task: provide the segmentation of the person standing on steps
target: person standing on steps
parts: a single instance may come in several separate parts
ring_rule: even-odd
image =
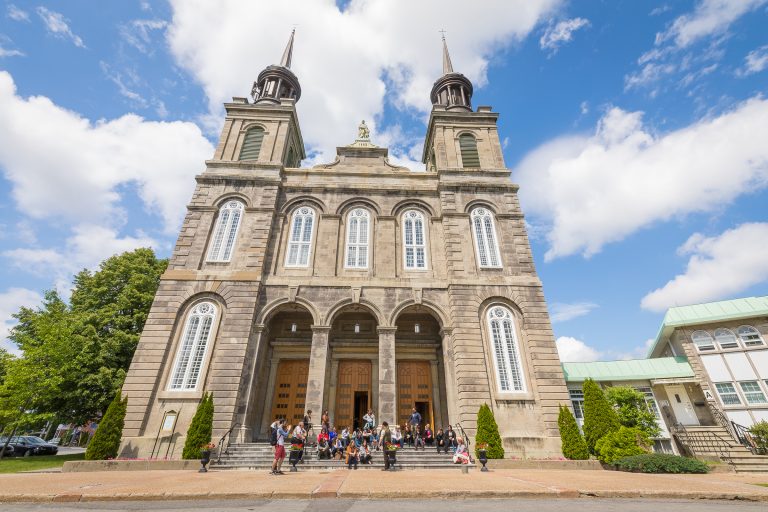
[[[291,428],[291,426],[284,427],[285,419],[281,419],[277,422],[278,424],[276,430],[277,438],[275,448],[274,461],[273,461],[271,474],[276,475],[283,474],[281,467],[286,455],[284,444],[285,444],[285,439]]]
[[[390,468],[390,461],[388,456],[387,451],[392,443],[392,435],[387,422],[386,421],[382,423],[381,437],[380,441],[383,448],[384,462],[384,471],[389,470]]]
[[[421,424],[422,420],[422,417],[415,407],[413,409],[412,407],[412,412],[409,419],[409,423],[411,426],[411,432],[415,431],[415,427]]]

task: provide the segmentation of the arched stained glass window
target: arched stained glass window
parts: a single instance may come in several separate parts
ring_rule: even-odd
[[[264,135],[264,129],[258,126],[256,126],[251,128],[246,132],[240,154],[239,160],[258,160]]]
[[[519,349],[519,343],[517,337],[513,315],[510,310],[502,306],[494,306],[488,312],[488,326],[490,334],[498,384],[501,392],[525,392],[524,378]]]
[[[308,267],[312,241],[315,212],[312,208],[304,206],[295,210],[292,219],[287,252],[286,262],[286,266],[291,267]]]
[[[210,302],[203,302],[196,305],[189,313],[186,321],[174,364],[172,376],[169,386],[169,390],[194,391],[197,387],[202,367],[210,340],[211,333],[216,314],[216,306]]]
[[[207,260],[211,262],[229,262],[231,258],[244,209],[243,203],[234,200],[228,201],[220,208],[215,228],[209,249]]]
[[[369,235],[370,225],[369,213],[366,209],[360,208],[356,208],[350,212],[348,216],[347,227],[346,268],[353,268],[364,269],[368,268]]]
[[[424,218],[421,213],[415,210],[408,210],[403,215],[404,243],[405,269],[426,269],[426,249],[424,227]]]
[[[480,168],[479,156],[476,137],[468,133],[465,133],[459,136],[459,142],[462,161],[462,166],[465,168]]]
[[[760,346],[764,345],[764,341],[761,335],[757,329],[752,326],[746,326],[746,325],[738,328],[737,332],[739,337],[742,341],[746,347]]]
[[[479,207],[472,210],[471,215],[472,224],[479,264],[482,267],[502,267],[495,230],[495,227],[492,213],[487,208]]]

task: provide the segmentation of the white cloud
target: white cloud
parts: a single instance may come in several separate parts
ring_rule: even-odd
[[[122,222],[121,193],[126,187],[133,187],[149,212],[161,217],[157,227],[169,234],[176,233],[195,184],[193,177],[203,169],[204,161],[212,156],[214,148],[192,122],[149,122],[136,115],[130,114],[111,120],[101,120],[94,123],[56,105],[44,96],[22,98],[16,94],[12,77],[6,72],[0,72],[0,167],[12,185],[12,195],[20,212],[32,218],[62,220],[76,223],[114,227]]]
[[[13,49],[4,48],[4,45],[12,45],[13,43],[11,39],[4,35],[0,33],[0,58],[18,56],[24,56],[25,54],[19,50]]]
[[[692,235],[679,250],[680,255],[690,255],[685,272],[677,276],[662,287],[651,292],[642,299],[641,306],[645,309],[662,312],[670,307],[701,303],[721,299],[738,293],[754,285],[768,281],[768,223],[746,223],[714,237],[706,237],[699,233]]]
[[[73,33],[68,24],[68,20],[60,13],[53,11],[39,5],[36,11],[44,23],[49,33],[61,39],[69,39],[76,47],[85,48],[85,45],[81,37]]]
[[[556,344],[559,356],[561,362],[590,362],[600,360],[603,355],[601,352],[589,346],[582,341],[572,337],[565,336],[557,337]]]
[[[550,315],[552,323],[564,322],[573,319],[589,314],[593,310],[599,307],[598,305],[590,302],[578,302],[576,303],[554,303],[550,305],[551,314]]]
[[[154,49],[154,45],[152,39],[152,32],[163,29],[167,27],[167,21],[156,19],[137,19],[130,22],[119,27],[119,31],[122,38],[130,45],[145,54],[151,55]]]
[[[478,88],[484,84],[489,58],[501,48],[526,37],[542,19],[550,17],[561,0],[519,1],[496,0],[472,5],[470,17],[465,3],[438,1],[371,1],[353,0],[342,12],[334,2],[304,2],[296,0],[263,3],[257,10],[250,1],[215,2],[172,0],[173,16],[166,32],[171,51],[179,62],[204,88],[209,101],[211,128],[221,126],[221,103],[235,96],[245,96],[261,70],[279,60],[292,25],[298,24],[292,69],[302,84],[302,97],[297,106],[305,140],[311,151],[321,151],[324,159],[332,159],[335,147],[352,141],[354,129],[362,118],[370,121],[373,131],[384,131],[375,122],[383,112],[385,103],[425,115],[430,107],[429,90],[441,73],[439,28],[446,28],[454,68],[468,76]]]
[[[24,11],[13,4],[9,4],[7,7],[7,16],[11,19],[15,21],[25,22],[29,22],[30,18],[28,12]]]
[[[10,288],[0,293],[0,347],[12,353],[17,354],[19,353],[18,349],[14,343],[7,339],[10,331],[17,322],[12,316],[23,306],[30,307],[34,307],[38,305],[42,299],[41,295],[35,291],[23,288]]]
[[[669,40],[673,40],[677,47],[684,48],[705,37],[722,34],[739,18],[765,4],[768,0],[703,0],[698,3],[692,13],[688,13],[675,19],[667,31],[657,34],[657,44]]]
[[[581,28],[589,26],[590,22],[584,18],[578,17],[558,22],[554,25],[550,24],[541,37],[539,42],[541,49],[550,51],[555,54],[563,44],[570,42],[573,38],[573,33]]]
[[[768,146],[765,142],[765,128],[768,124],[768,100],[757,97],[747,101],[715,118],[705,119],[664,135],[657,135],[642,123],[642,112],[628,112],[612,107],[598,123],[596,133],[591,136],[566,136],[554,139],[529,153],[521,162],[514,174],[521,187],[521,199],[526,210],[545,226],[550,247],[545,256],[547,260],[580,252],[587,257],[599,252],[605,244],[618,241],[647,226],[695,212],[712,212],[723,208],[737,197],[763,187],[768,183]]]
[[[768,68],[768,45],[764,45],[749,52],[745,59],[744,68],[736,72],[740,76],[746,76],[763,71],[764,69]]]

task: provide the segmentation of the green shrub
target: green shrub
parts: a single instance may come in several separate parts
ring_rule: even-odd
[[[650,453],[620,458],[615,461],[616,468],[623,471],[651,473],[707,473],[710,469],[707,464],[696,459],[669,454]]]
[[[646,445],[650,442],[641,430],[622,426],[616,431],[610,432],[597,441],[596,446],[597,458],[602,462],[608,464],[612,464],[619,459],[630,456],[643,454],[647,452]]]
[[[492,411],[487,404],[483,404],[478,411],[477,422],[476,445],[476,456],[478,447],[482,445],[486,445],[486,454],[488,459],[504,459],[504,450],[496,421]]]
[[[637,428],[645,433],[648,438],[659,436],[660,430],[657,419],[653,411],[649,407],[645,395],[632,387],[628,386],[609,387],[606,391],[606,396],[609,402],[614,406],[621,424],[627,427]]]
[[[764,452],[768,451],[768,421],[762,420],[754,424],[753,424],[749,431],[753,438],[755,445],[760,451]]]
[[[617,431],[621,425],[616,412],[608,401],[599,385],[591,379],[586,379],[583,384],[584,404],[584,423],[583,428],[585,440],[589,449],[590,453],[597,454],[596,447],[596,443],[608,433]]]
[[[585,460],[589,458],[589,451],[585,441],[578,427],[576,420],[571,412],[569,408],[561,405],[558,418],[558,423],[562,444],[562,452],[565,457],[572,460]]]
[[[106,411],[91,441],[86,450],[85,455],[85,460],[100,460],[113,459],[117,457],[121,439],[127,407],[127,397],[123,399],[120,392],[118,392]]]
[[[182,455],[182,459],[197,459],[201,458],[201,447],[211,442],[212,432],[213,415],[214,411],[213,398],[211,393],[206,393],[200,403],[189,427]]]

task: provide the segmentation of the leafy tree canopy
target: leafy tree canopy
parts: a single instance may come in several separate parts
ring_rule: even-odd
[[[74,277],[74,287],[69,305],[54,291],[47,292],[42,304],[37,309],[23,308],[13,316],[19,321],[8,337],[18,345],[22,355],[16,358],[0,358],[0,380],[0,423],[6,427],[19,423],[36,424],[55,417],[62,421],[82,424],[104,412],[122,385],[158,286],[160,275],[166,270],[167,260],[158,260],[151,249],[139,249],[111,257],[101,263],[97,271],[83,270]]]

